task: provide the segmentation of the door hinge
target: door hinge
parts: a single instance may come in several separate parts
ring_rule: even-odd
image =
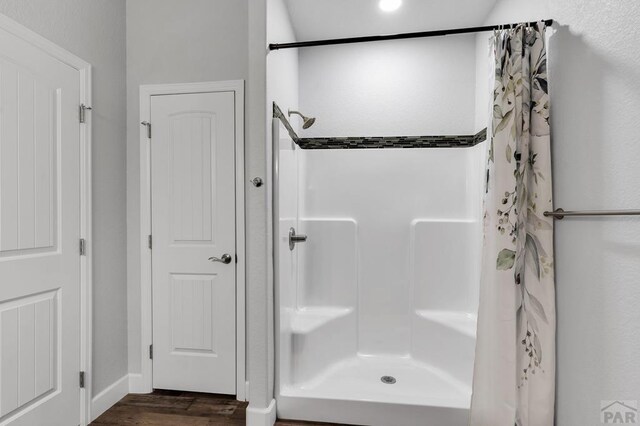
[[[149,358],[152,359],[153,359],[153,345],[150,345],[149,348]]]
[[[141,125],[146,126],[147,130],[147,138],[150,139],[151,139],[152,135],[152,129],[151,131],[152,126],[150,122],[146,121],[141,122]]]
[[[80,371],[79,374],[79,382],[80,388],[85,388],[85,373],[84,371]]]
[[[86,106],[85,104],[81,104],[79,108],[79,119],[80,123],[86,123],[86,111],[88,110],[92,110],[92,107]]]
[[[152,249],[152,243],[153,245],[152,239],[152,235],[149,235],[148,238],[148,248],[151,249]]]
[[[79,249],[81,257],[86,255],[86,240],[82,238],[79,242]]]

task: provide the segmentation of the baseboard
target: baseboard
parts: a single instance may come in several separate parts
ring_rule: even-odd
[[[248,401],[249,393],[249,381],[246,381],[243,386],[241,390],[242,390],[242,394],[240,391],[237,392],[237,399],[241,401]],[[240,386],[237,389],[240,390]]]
[[[150,385],[145,382],[142,374],[133,374],[129,373],[129,393],[143,394],[150,393],[154,390],[150,386]]]
[[[253,408],[250,403],[246,411],[246,426],[274,426],[276,419],[276,402],[273,398],[267,408]]]
[[[129,393],[129,375],[127,374],[98,394],[92,398],[91,405],[91,420],[94,420],[114,405],[121,399]]]

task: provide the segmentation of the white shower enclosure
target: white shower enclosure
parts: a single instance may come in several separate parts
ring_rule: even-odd
[[[481,240],[482,159],[485,144],[462,148],[348,149],[302,149],[293,142],[277,118],[273,124],[276,353],[276,393],[278,416],[282,418],[370,425],[393,425],[454,426],[467,424],[474,357]],[[289,237],[291,228],[308,239],[290,246]]]

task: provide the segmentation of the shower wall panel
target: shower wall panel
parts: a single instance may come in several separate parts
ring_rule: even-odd
[[[455,220],[447,219],[418,219],[411,224],[411,258],[412,302],[415,309],[420,310],[465,312],[475,314],[477,309],[477,268],[473,268],[479,261],[480,249],[478,221],[474,219]]]
[[[470,163],[479,161],[478,149],[430,149],[341,150],[299,151],[301,180],[300,191],[300,216],[303,223],[314,223],[307,231],[309,248],[315,239],[327,242],[318,254],[300,263],[299,290],[309,302],[320,301],[348,307],[331,294],[339,288],[357,288],[356,301],[358,353],[368,355],[409,355],[411,351],[412,318],[416,310],[425,308],[473,313],[477,282],[474,254],[466,249],[478,242],[473,235],[479,226],[477,202],[479,190],[478,168],[469,167]],[[346,218],[357,224],[356,251],[356,284],[350,285],[352,278],[340,274],[344,257],[337,254],[346,248],[335,234],[350,232],[326,225],[321,226],[313,221]],[[439,222],[444,225],[430,228],[417,221]],[[421,287],[416,292],[412,287],[412,280]],[[317,281],[318,276],[326,277],[322,283]]]
[[[299,267],[298,309],[317,307],[334,307],[355,309],[357,301],[357,271],[358,260],[357,233],[357,223],[352,219],[301,219],[299,231],[304,234],[311,236],[307,242],[297,246]]]
[[[292,341],[292,326],[297,297],[298,261],[297,252],[289,250],[288,235],[289,228],[298,226],[298,184],[299,178],[298,157],[295,145],[288,137],[284,128],[278,130],[279,123],[275,123],[274,136],[278,141],[279,151],[273,154],[278,155],[278,179],[276,191],[277,197],[277,235],[274,235],[277,264],[276,269],[278,284],[276,288],[277,298],[279,305],[278,314],[280,318],[279,327],[277,327],[279,346],[278,350],[280,367],[280,380],[288,383],[291,375]]]

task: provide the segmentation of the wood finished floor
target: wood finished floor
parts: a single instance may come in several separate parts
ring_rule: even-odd
[[[186,392],[156,390],[153,394],[129,394],[95,420],[91,425],[98,426],[179,426],[230,425],[245,425],[245,414],[247,403],[235,400],[233,396],[205,394]],[[328,426],[331,424],[278,420],[276,426]]]

